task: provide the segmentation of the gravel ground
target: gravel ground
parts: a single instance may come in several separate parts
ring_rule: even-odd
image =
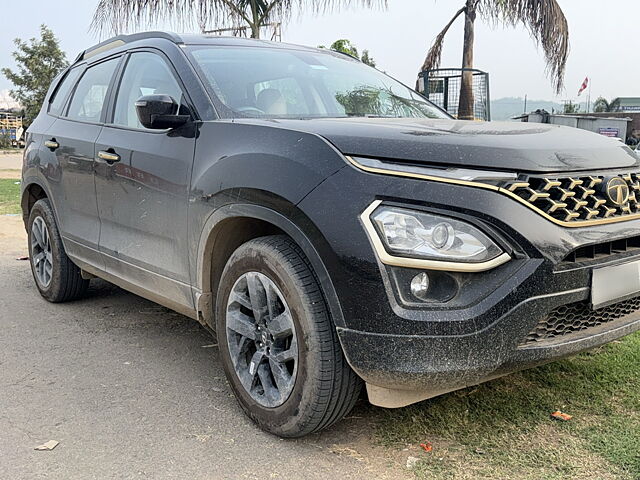
[[[0,151],[0,170],[8,169],[11,170],[20,170],[22,167],[23,154],[23,150],[19,150],[21,151],[8,153],[5,151]]]
[[[0,360],[0,478],[32,479],[41,478],[85,479],[94,478],[285,479],[340,479],[405,478],[407,473],[394,451],[373,446],[372,418],[376,411],[362,404],[343,422],[326,432],[300,440],[285,441],[261,432],[242,414],[225,381],[214,339],[194,321],[101,281],[94,281],[87,299],[55,306],[44,301],[35,290],[27,261],[15,260],[25,253],[25,234],[19,217],[0,217]],[[52,439],[61,442],[53,451],[34,451],[35,447]]]

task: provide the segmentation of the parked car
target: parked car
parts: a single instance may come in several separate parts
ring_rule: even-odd
[[[411,89],[347,56],[324,50],[252,40],[151,32],[113,38],[87,50],[53,82],[40,113],[28,130],[22,181],[22,204],[34,279],[41,296],[53,303],[81,298],[93,277],[99,277],[193,318],[217,333],[223,368],[243,410],[263,429],[284,437],[302,436],[333,424],[350,411],[365,384],[370,402],[385,407],[399,407],[595,347],[640,329],[640,185],[638,157],[618,141],[584,131],[552,125],[455,121]]]

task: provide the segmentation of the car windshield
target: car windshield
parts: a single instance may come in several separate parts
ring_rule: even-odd
[[[236,46],[192,46],[189,51],[212,91],[231,116],[267,118],[362,117],[419,118],[447,118],[446,114],[434,106],[421,96],[388,76],[346,55],[290,49]]]

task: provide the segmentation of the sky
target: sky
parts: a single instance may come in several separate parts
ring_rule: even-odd
[[[531,99],[558,100],[584,100],[585,94],[579,99],[576,94],[585,77],[591,78],[592,97],[640,96],[640,62],[636,46],[640,8],[637,0],[558,0],[569,22],[571,49],[565,80],[566,90],[557,97],[545,72],[544,58],[527,31],[521,26],[514,28],[490,27],[479,19],[476,30],[475,67],[490,73],[492,99],[527,96]],[[434,38],[465,0],[388,0],[388,10],[353,8],[329,15],[294,14],[283,29],[283,41],[311,46],[330,45],[335,39],[348,38],[361,50],[368,49],[380,69],[412,87],[427,51]],[[22,0],[20,8],[0,30],[0,66],[12,66],[13,39],[17,37],[25,39],[38,35],[39,25],[44,22],[55,32],[69,60],[73,60],[80,51],[98,42],[98,36],[88,30],[97,0]],[[461,17],[447,34],[442,59],[442,67],[460,67],[462,54],[463,23]],[[11,84],[4,76],[0,75],[0,107]],[[172,29],[172,24],[159,27]],[[0,0],[1,4],[11,0]]]

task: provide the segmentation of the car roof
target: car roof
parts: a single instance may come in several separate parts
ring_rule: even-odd
[[[106,52],[117,49],[131,43],[147,40],[163,39],[179,45],[207,45],[236,46],[260,46],[284,49],[291,49],[313,51],[321,51],[323,50],[299,45],[256,39],[237,37],[232,37],[207,34],[177,34],[172,32],[156,31],[150,31],[126,35],[119,35],[108,39],[81,52],[76,59],[74,63],[94,57]]]

